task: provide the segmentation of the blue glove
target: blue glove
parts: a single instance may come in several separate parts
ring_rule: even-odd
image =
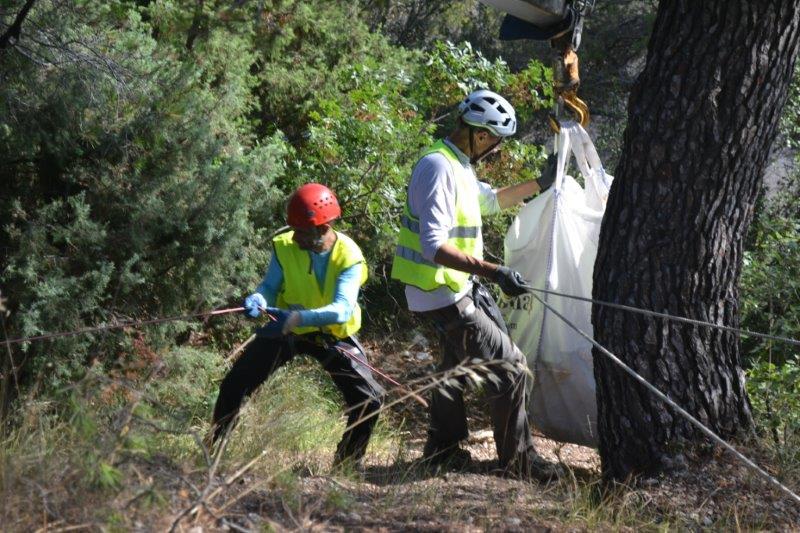
[[[276,308],[269,307],[266,312],[275,319],[270,318],[269,322],[265,326],[256,328],[256,337],[273,338],[277,338],[283,336],[284,327],[292,312]]]
[[[267,303],[263,295],[257,292],[247,297],[244,301],[245,313],[248,316],[252,318],[257,318],[261,313],[261,308],[267,308]]]

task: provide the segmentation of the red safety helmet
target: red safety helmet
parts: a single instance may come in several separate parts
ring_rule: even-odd
[[[317,183],[311,183],[299,187],[291,197],[288,204],[287,212],[287,224],[293,227],[307,228],[321,225],[338,218],[342,213],[337,199],[333,192],[325,186]]]

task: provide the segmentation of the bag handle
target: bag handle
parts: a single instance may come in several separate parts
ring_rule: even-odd
[[[606,195],[610,187],[605,171],[596,149],[588,133],[582,126],[576,124],[574,135],[577,139],[572,144],[572,148],[579,166],[586,180],[592,180],[594,187],[599,191],[604,191]]]
[[[570,123],[566,122],[561,124],[560,130],[556,138],[555,148],[557,155],[557,172],[553,189],[559,192],[562,188],[566,172],[566,167],[569,160],[572,149],[571,132],[571,128],[567,126]]]

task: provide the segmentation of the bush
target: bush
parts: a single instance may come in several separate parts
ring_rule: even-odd
[[[800,201],[797,194],[800,187],[800,175],[788,179],[779,194],[763,199],[758,215],[751,228],[741,281],[742,328],[796,339],[800,338],[800,213]],[[797,476],[800,471],[800,361],[796,354],[796,347],[787,343],[743,336],[742,343],[748,378],[747,387],[753,410],[756,427],[767,448],[771,450],[782,476]]]
[[[337,191],[345,212],[340,226],[361,244],[373,274],[367,291],[371,322],[395,328],[397,289],[387,279],[407,182],[419,151],[451,127],[453,106],[470,90],[486,85],[510,97],[524,122],[551,98],[547,70],[536,61],[514,74],[503,60],[489,60],[467,44],[437,43],[429,54],[394,46],[360,20],[358,9],[343,1],[320,4],[302,0],[284,0],[233,6],[184,0],[170,3],[78,2],[67,6],[51,0],[37,2],[27,21],[33,35],[50,40],[29,39],[0,58],[5,83],[0,86],[0,163],[10,185],[0,193],[0,212],[5,214],[0,240],[5,259],[0,274],[0,287],[9,300],[8,336],[16,337],[131,319],[188,313],[238,299],[256,285],[269,259],[268,235],[283,224],[283,201],[301,182],[320,181]],[[22,346],[16,356],[21,383],[58,387],[77,379],[93,359],[110,366],[135,355],[137,339],[124,332]],[[511,141],[502,158],[486,164],[483,170],[500,186],[534,176],[543,154],[541,148]],[[168,348],[191,325],[179,322],[147,329],[143,343],[156,351]],[[486,243],[498,250],[502,231],[498,225]]]
[[[742,326],[747,329],[793,338],[800,338],[800,202],[796,193],[800,190],[800,175],[786,182],[780,193],[763,201],[760,211],[752,225],[749,237],[750,243],[745,253],[741,284]],[[792,359],[796,350],[792,345],[772,342],[754,338],[743,338],[743,352],[748,360],[755,362],[763,361],[779,364]]]
[[[9,336],[24,336],[129,318],[181,313],[225,302],[244,281],[257,275],[265,256],[254,220],[268,214],[279,201],[272,183],[280,173],[285,143],[276,135],[256,141],[246,120],[257,103],[252,93],[257,80],[249,72],[255,59],[247,38],[215,28],[187,54],[171,42],[154,38],[175,12],[141,10],[127,1],[106,2],[82,2],[66,7],[60,2],[37,2],[27,21],[34,37],[0,57],[4,80],[0,87],[0,166],[5,174],[0,206],[4,221],[0,236],[4,256],[0,284],[10,303]],[[56,386],[79,375],[89,358],[111,359],[130,348],[116,337],[97,343],[86,337],[24,347],[22,376],[27,383],[48,364],[54,368],[45,383]],[[186,324],[159,329],[164,340]]]
[[[756,428],[764,436],[767,447],[773,450],[777,466],[781,469],[780,476],[796,478],[800,471],[800,358],[796,357],[779,365],[766,361],[755,362],[748,372],[748,391],[755,414]]]

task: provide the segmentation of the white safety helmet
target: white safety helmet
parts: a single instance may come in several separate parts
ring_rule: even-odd
[[[516,131],[516,119],[514,109],[506,99],[494,92],[484,89],[479,89],[469,94],[459,105],[459,110],[462,120],[466,123],[473,126],[487,129],[494,135],[498,137],[505,137],[513,135]]]

